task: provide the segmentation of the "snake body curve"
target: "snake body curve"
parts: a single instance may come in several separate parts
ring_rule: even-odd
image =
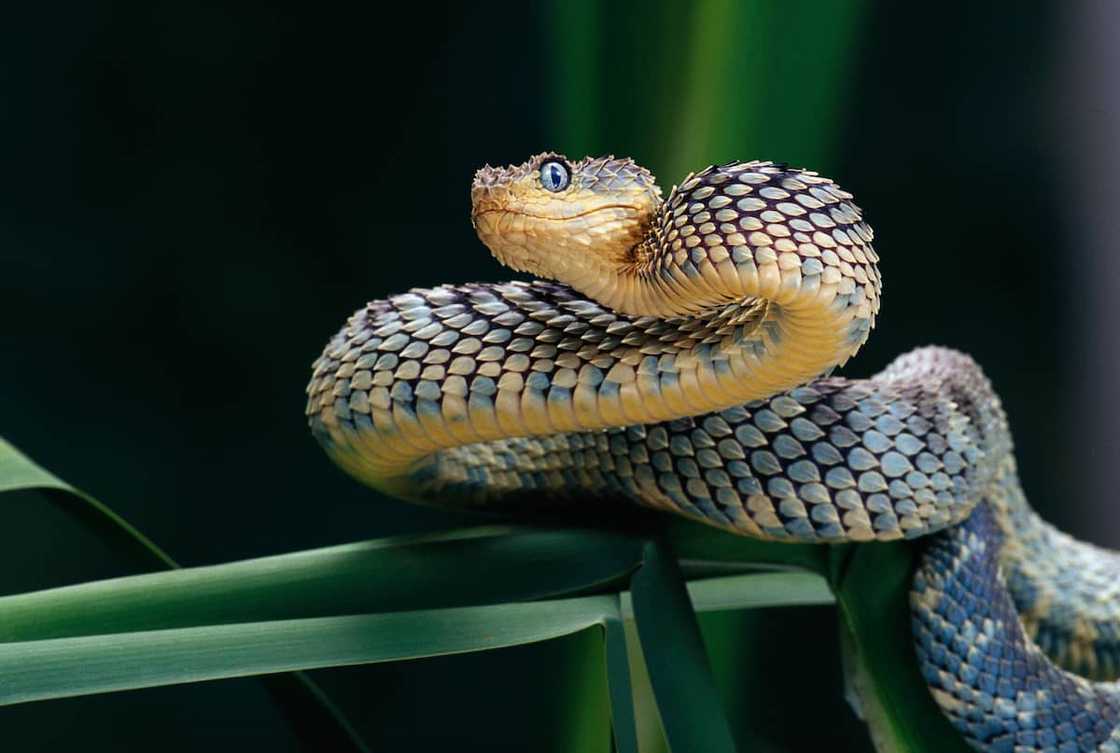
[[[499,262],[544,279],[527,283],[444,285],[374,301],[354,314],[314,364],[306,408],[312,431],[334,461],[360,481],[403,498],[484,509],[563,503],[590,505],[613,496],[672,512],[742,535],[802,543],[885,540],[934,534],[914,578],[911,601],[917,657],[937,703],[974,748],[985,751],[1120,751],[1120,562],[1114,554],[1073,540],[1041,521],[1028,505],[1018,483],[1006,416],[988,380],[968,356],[938,347],[912,351],[869,380],[822,377],[857,351],[873,328],[882,289],[871,233],[849,193],[815,173],[766,162],[729,163],[690,175],[664,199],[651,174],[628,159],[590,158],[578,162],[543,153],[518,166],[480,169],[472,186],[472,222]]]

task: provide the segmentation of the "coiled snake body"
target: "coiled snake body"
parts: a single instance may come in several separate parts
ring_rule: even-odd
[[[1070,539],[1039,520],[1019,488],[1005,413],[987,380],[971,358],[947,349],[923,348],[903,356],[866,381],[821,376],[859,350],[874,324],[882,289],[871,233],[849,195],[823,176],[767,162],[731,163],[692,174],[663,201],[652,175],[626,158],[571,160],[544,153],[517,167],[480,169],[472,186],[473,222],[481,239],[501,262],[552,282],[448,285],[376,301],[355,313],[314,364],[307,411],[314,434],[339,466],[371,486],[411,499],[487,509],[619,496],[747,536],[801,542],[888,540],[936,533],[915,576],[911,601],[918,659],[937,703],[974,748],[986,751],[1120,751],[1120,614],[1120,562],[1113,554]]]

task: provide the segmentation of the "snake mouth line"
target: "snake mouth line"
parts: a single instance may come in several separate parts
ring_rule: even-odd
[[[625,204],[609,204],[588,209],[575,214],[562,216],[538,214],[514,209],[501,208],[485,209],[471,214],[473,221],[485,215],[492,214],[507,214],[547,221],[560,222],[587,217],[596,213],[612,209],[623,209],[638,212],[639,206]]]

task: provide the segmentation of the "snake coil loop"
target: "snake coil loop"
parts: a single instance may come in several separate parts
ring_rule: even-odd
[[[970,357],[942,348],[922,348],[899,358],[882,373],[865,380],[822,377],[855,353],[868,337],[879,309],[881,284],[871,232],[849,194],[818,174],[768,162],[728,163],[690,175],[663,200],[652,175],[629,159],[590,158],[577,162],[547,152],[514,167],[480,169],[472,186],[472,223],[497,260],[543,281],[439,286],[375,301],[354,314],[315,363],[306,406],[312,431],[334,461],[362,482],[401,497],[444,505],[498,509],[616,496],[755,538],[810,542],[887,540],[935,534],[915,576],[911,602],[918,660],[937,703],[974,748],[985,751],[1120,751],[1120,582],[1117,556],[1069,538],[1038,519],[1020,490],[1005,414],[987,379]]]

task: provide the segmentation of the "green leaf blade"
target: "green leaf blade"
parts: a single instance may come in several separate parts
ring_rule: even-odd
[[[648,542],[644,550],[643,565],[632,578],[632,602],[637,629],[665,734],[671,750],[679,752],[735,753],[735,745],[711,671],[695,615],[677,563],[664,545],[656,542]]]
[[[34,462],[1,436],[0,438],[0,492],[27,490],[40,490],[54,504],[70,513],[96,536],[112,543],[118,553],[128,558],[134,566],[146,570],[157,568],[175,568],[179,566],[169,555],[146,536],[107,506],[92,496],[64,482]]]
[[[109,507],[91,495],[70,485],[37,464],[4,438],[0,436],[0,492],[27,490],[38,490],[53,504],[73,516],[95,536],[112,543],[118,555],[129,561],[135,568],[146,571],[154,569],[178,569],[179,565],[171,556]],[[330,742],[335,749],[367,753],[368,748],[347,718],[321,688],[303,672],[296,672],[287,677],[270,677],[265,684],[289,710],[292,723],[312,737]],[[43,622],[44,613],[31,611],[32,621]],[[5,619],[0,620],[0,637],[5,625],[11,626],[10,616],[4,615]]]
[[[251,623],[42,640],[0,645],[0,705],[63,697],[199,681],[407,659],[499,648],[564,636],[599,624],[618,613],[616,600],[609,597],[585,597],[581,599],[464,608]]]
[[[477,605],[532,600],[585,593],[623,584],[639,561],[639,542],[612,534],[581,531],[550,531],[482,528],[455,533],[378,540],[210,566],[132,576],[0,598],[0,642],[233,623]]]
[[[838,569],[834,585],[841,610],[841,633],[850,662],[854,662],[853,679],[864,706],[864,715],[880,753],[966,753],[970,749],[936,706],[920,673],[912,642],[908,597],[916,550],[913,542],[894,542],[887,544],[855,545],[839,553],[846,559]]]
[[[637,730],[635,724],[635,710],[632,685],[630,676],[631,672],[628,656],[624,621],[610,619],[605,622],[605,634],[608,682],[613,736],[617,753],[639,753]]]

